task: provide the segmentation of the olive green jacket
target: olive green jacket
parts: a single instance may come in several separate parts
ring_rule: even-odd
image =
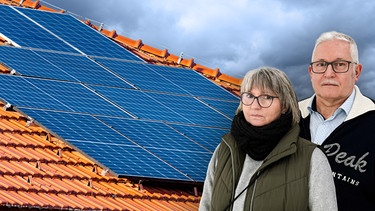
[[[244,206],[246,210],[308,210],[309,204],[309,186],[310,163],[312,153],[316,145],[299,137],[299,126],[295,125],[280,141],[273,151],[269,154],[260,167],[250,180],[250,187],[247,189],[245,202]],[[223,136],[223,140],[218,149],[217,156],[218,158],[214,180],[211,202],[211,210],[223,211],[227,207],[230,211],[232,202],[235,197],[234,194],[242,171],[242,167],[246,156],[238,147],[232,135],[229,133]]]

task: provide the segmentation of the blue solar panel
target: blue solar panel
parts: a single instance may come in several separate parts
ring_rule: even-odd
[[[108,101],[93,92],[82,85],[78,83],[65,82],[48,80],[31,78],[22,78],[18,76],[14,76],[0,75],[1,86],[3,91],[0,94],[1,98],[9,100],[9,103],[18,106],[41,108],[56,110],[61,110],[104,115],[117,116],[123,116],[130,117],[126,113]]]
[[[193,97],[185,96],[172,95],[156,93],[148,93],[148,95],[157,101],[162,103],[171,110],[193,123],[199,125],[203,125],[210,126],[214,125],[218,127],[229,128],[231,124],[231,119],[208,107]]]
[[[6,65],[12,69],[18,74],[28,76],[34,76],[39,77],[52,78],[64,80],[75,80],[73,76],[59,69],[51,63],[36,54],[32,50],[12,47],[0,46],[0,62]],[[38,63],[40,65],[34,65]]]
[[[210,106],[216,109],[231,119],[234,117],[236,109],[238,108],[240,100],[239,99],[236,101],[215,100],[211,99],[201,98],[199,99],[206,103]]]
[[[193,140],[187,138],[180,133],[163,123],[159,122],[148,122],[144,121],[115,118],[111,118],[99,117],[99,119],[110,125],[130,139],[142,146],[180,171],[191,177],[196,181],[204,181],[205,174],[207,165],[212,153]]]
[[[69,110],[70,108],[65,105],[61,104],[59,101],[52,97],[47,95],[41,90],[30,83],[27,78],[17,76],[13,76],[0,74],[0,87],[1,91],[0,94],[0,98],[14,106],[25,106],[37,108],[49,108],[57,110]]]
[[[96,84],[129,88],[133,88],[130,84],[120,77],[101,66],[85,56],[68,54],[56,53],[44,52],[40,51],[36,53],[55,65],[59,69],[67,73],[73,77],[77,81],[85,83]]]
[[[137,90],[131,90],[114,88],[99,86],[90,86],[96,91],[131,113],[138,118],[163,121],[168,122],[177,122],[189,124],[207,125],[208,126],[215,125],[218,127],[229,128],[231,120],[213,109],[210,108],[193,97],[189,96],[156,93],[150,92],[145,92]]]
[[[195,177],[192,177],[181,171],[169,163],[167,157],[162,153],[153,153],[150,151],[164,151],[167,149],[158,149],[164,146],[152,147],[146,141],[162,141],[167,136],[160,131],[157,135],[152,133],[158,132],[156,128],[163,129],[167,132],[172,133],[181,141],[184,137],[161,123],[149,122],[143,122],[138,120],[114,119],[103,117],[95,117],[90,115],[73,113],[21,108],[24,113],[30,116],[35,120],[51,130],[51,133],[55,133],[62,138],[68,141],[74,148],[91,157],[114,172],[115,174],[139,177],[180,180],[181,181],[193,181],[195,178],[202,182],[201,173],[198,174],[195,168],[187,172]],[[184,160],[185,164],[189,162],[183,155],[188,150],[182,151],[180,156],[176,154],[175,160]],[[209,157],[211,153],[197,152],[200,159]],[[134,125],[140,126],[138,129],[139,136],[132,134],[132,129],[136,129]],[[183,164],[175,164],[183,170],[188,167],[179,166]],[[132,128],[123,128],[127,126],[134,126]],[[172,139],[164,140],[166,142],[172,141]],[[165,135],[162,137],[158,137],[158,135]],[[123,122],[123,126],[118,124]],[[177,140],[173,141],[177,144]]]
[[[212,127],[195,126],[178,124],[168,124],[186,136],[195,141],[201,146],[213,153],[215,149],[220,142],[222,136],[230,131],[229,129],[216,128]],[[205,166],[209,165],[208,164],[208,160],[207,159],[207,163]]]
[[[216,99],[237,100],[239,99],[236,96],[224,89],[224,88],[220,87],[198,73],[190,69],[176,68],[174,67],[150,65],[147,65],[152,69],[160,74],[165,78],[176,84],[189,93],[194,96],[198,96],[203,97]],[[183,81],[187,78],[189,78],[188,82]]]
[[[18,10],[26,15],[30,18],[37,22],[44,27],[73,46],[77,49],[85,54],[90,55],[102,56],[103,57],[120,58],[128,60],[142,61],[141,59],[130,52],[126,50],[113,41],[101,34],[97,31],[71,16],[66,14],[57,13],[42,11],[35,10],[23,8],[16,8]],[[50,49],[49,47],[44,49]]]
[[[154,148],[159,149],[167,149],[176,151],[199,152],[210,152],[199,145],[199,144],[187,138],[180,133],[175,130],[167,125],[161,122],[157,122],[134,120],[121,118],[97,117],[101,120],[123,134],[130,139],[134,141],[138,144],[148,149]]]
[[[40,48],[59,51],[72,52],[76,52],[75,50],[60,39],[52,35],[47,31],[42,28],[18,12],[12,7],[0,5],[0,17],[2,17],[0,23],[0,32],[7,37],[20,46],[36,48]]]
[[[95,60],[107,67],[129,81],[137,87],[142,90],[150,90],[162,92],[166,92],[180,94],[190,94],[181,88],[153,70],[151,66],[141,63],[130,62],[124,61],[95,58]]]
[[[111,170],[116,174],[123,175],[140,178],[165,179],[181,181],[193,181],[192,179],[178,171],[174,169],[166,163],[160,160],[152,154],[147,152],[143,149],[139,147],[131,147],[119,145],[111,145],[104,143],[94,143],[71,140],[69,141],[90,156],[99,159],[98,161],[107,167]]]
[[[161,103],[154,100],[147,95],[143,92],[139,90],[135,90],[115,88],[100,86],[89,86],[94,90],[104,96],[108,99],[120,106],[127,111],[133,115],[137,118],[155,120],[170,122],[184,122],[193,123],[188,120],[170,110]]]
[[[74,81],[86,83],[99,84],[111,86],[115,86],[129,88],[133,87],[123,79],[100,66],[96,63],[85,56],[77,54],[70,54],[54,52],[18,48],[12,47],[0,46],[0,54],[1,55],[0,61],[17,72],[17,73],[21,75],[63,80],[70,81]]]
[[[15,7],[0,6],[0,17],[11,17],[0,22],[0,32],[23,47],[0,47],[1,62],[15,71],[16,75],[0,75],[0,99],[32,118],[45,129],[101,165],[111,170],[113,175],[195,182],[203,182],[209,160],[222,135],[230,130],[231,120],[238,105],[239,98],[190,69],[166,67],[147,64],[114,42],[70,15],[47,12]]]
[[[83,114],[59,111],[44,110],[29,108],[20,107],[22,111],[46,127],[51,131],[66,140],[71,140],[96,143],[119,144],[126,146],[136,146],[136,144],[127,139],[120,134],[113,130],[93,116],[88,114]]]

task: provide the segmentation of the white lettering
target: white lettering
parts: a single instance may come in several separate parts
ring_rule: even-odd
[[[338,180],[346,182],[351,185],[358,186],[360,182],[354,179],[341,174],[342,173],[332,172],[333,179],[334,178]]]
[[[345,152],[340,152],[340,146],[337,142],[332,144],[324,145],[325,152],[328,157],[335,156],[335,162],[341,164],[342,162],[345,166],[349,166],[362,173],[366,171],[366,168],[367,162],[365,159],[369,152],[364,153],[356,162],[357,157],[353,155],[351,156],[347,156],[349,155]]]

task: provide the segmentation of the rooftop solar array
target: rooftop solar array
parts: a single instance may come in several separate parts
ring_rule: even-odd
[[[230,130],[231,120],[238,105],[238,98],[193,70],[146,64],[133,54],[71,15],[0,5],[0,16],[3,20],[0,24],[0,35],[16,47],[0,46],[0,63],[8,69],[11,74],[0,74],[0,100],[25,114],[33,122],[41,126],[115,175],[123,177],[191,182],[203,182],[208,163],[222,135]]]

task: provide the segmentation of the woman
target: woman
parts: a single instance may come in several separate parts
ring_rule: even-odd
[[[224,135],[221,142],[216,149],[209,164],[203,190],[200,206],[200,210],[255,210],[337,210],[335,191],[331,169],[324,153],[314,144],[299,137],[299,128],[298,123],[300,116],[296,95],[288,78],[283,72],[275,68],[264,67],[249,72],[245,75],[241,87],[241,100],[232,123],[231,132]]]

